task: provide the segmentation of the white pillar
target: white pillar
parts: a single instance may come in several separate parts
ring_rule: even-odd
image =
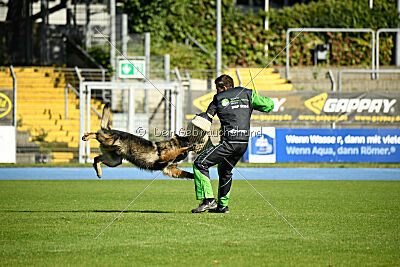
[[[86,103],[86,131],[84,132],[90,133],[91,131],[90,127],[91,115],[91,87],[89,86],[87,86]],[[90,162],[90,138],[87,142],[86,140],[86,162]]]
[[[267,32],[269,29],[269,20],[268,16],[269,8],[269,0],[265,0],[264,6],[264,10],[267,14],[264,21],[264,28]],[[267,58],[268,55],[268,50],[269,48],[267,43],[265,43],[264,48],[264,53]]]
[[[170,105],[169,96],[171,91],[168,89],[167,89],[163,91],[165,91],[164,97],[166,98],[164,104],[164,129],[166,130],[170,130],[169,126],[170,122],[170,112],[169,114],[170,109]],[[165,54],[164,57],[164,73],[165,81],[169,82],[170,80],[170,56],[169,54]]]
[[[269,25],[268,16],[266,16],[264,22],[264,29],[268,31],[269,29]],[[269,12],[269,0],[265,0],[264,10],[265,12]]]
[[[129,90],[128,97],[129,97],[128,104],[128,132],[133,133],[135,132],[134,125],[135,107],[135,92],[133,87],[131,85],[128,90]]]
[[[178,135],[183,128],[182,122],[183,124],[183,98],[182,100],[183,93],[183,89],[182,84],[180,84],[175,88],[176,92],[176,100],[175,104],[176,110],[175,115],[176,113],[175,129],[175,131]]]
[[[150,43],[151,45],[150,38],[150,32],[146,32],[145,35],[145,57],[146,73],[143,74],[146,76],[146,78],[150,80]],[[145,89],[144,104],[144,111],[148,116],[149,114],[149,104],[148,89]]]
[[[116,44],[116,7],[115,0],[110,0],[110,43],[111,41],[110,50],[110,63],[113,70],[114,71],[116,71],[115,53],[115,49],[114,47]],[[112,76],[112,80],[116,79],[115,78],[115,74]]]
[[[217,19],[216,22],[216,75],[218,78],[221,74],[221,69],[222,63],[221,65],[222,57],[222,52],[221,37],[222,33],[221,28],[221,0],[217,0],[217,7],[216,14]]]
[[[128,18],[127,14],[122,14],[122,52],[123,56],[127,56],[127,52],[128,36]]]
[[[81,81],[79,87],[80,87],[79,94],[80,92],[79,105],[80,118],[79,137],[79,163],[84,163],[86,162],[85,155],[85,145],[86,143],[80,138],[84,135],[85,129],[85,99],[86,95],[85,92],[85,88],[82,83]]]

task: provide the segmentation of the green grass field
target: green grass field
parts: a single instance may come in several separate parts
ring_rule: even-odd
[[[400,182],[392,181],[250,181],[306,238],[302,238],[244,181],[233,181],[229,214],[191,214],[190,210],[198,204],[194,199],[193,181],[157,180],[97,239],[93,239],[150,181],[94,181],[0,181],[0,265],[121,265],[140,266],[175,265],[201,266],[224,265],[234,266],[285,265],[308,265],[332,266],[343,265],[400,266]],[[213,180],[214,188],[218,184]]]

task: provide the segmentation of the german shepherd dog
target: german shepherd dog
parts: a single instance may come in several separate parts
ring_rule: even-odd
[[[101,122],[101,129],[95,133],[85,133],[81,140],[86,141],[95,138],[100,144],[101,155],[95,157],[93,166],[98,177],[101,178],[102,174],[100,165],[103,163],[110,167],[115,167],[121,164],[124,158],[139,168],[152,171],[157,170],[162,170],[164,174],[174,178],[184,178],[193,179],[193,173],[186,172],[177,168],[177,162],[186,158],[189,151],[193,150],[194,146],[190,144],[188,137],[183,137],[176,135],[172,137],[169,141],[157,142],[153,142],[132,134],[126,132],[110,129],[110,108],[108,102],[104,107]]]

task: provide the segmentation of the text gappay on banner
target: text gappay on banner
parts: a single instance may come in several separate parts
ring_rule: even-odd
[[[251,119],[262,121],[279,121],[296,122],[319,123],[330,123],[334,122],[347,123],[400,123],[400,93],[354,92],[325,92],[321,93],[311,92],[262,92],[261,94],[272,98],[275,103],[275,108],[270,114],[264,114],[259,112],[255,112]]]

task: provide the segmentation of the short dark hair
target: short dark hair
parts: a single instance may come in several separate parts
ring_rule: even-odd
[[[226,74],[219,76],[215,81],[215,83],[218,88],[223,88],[224,86],[228,88],[233,88],[234,86],[234,82],[232,78],[228,75],[224,75]]]

